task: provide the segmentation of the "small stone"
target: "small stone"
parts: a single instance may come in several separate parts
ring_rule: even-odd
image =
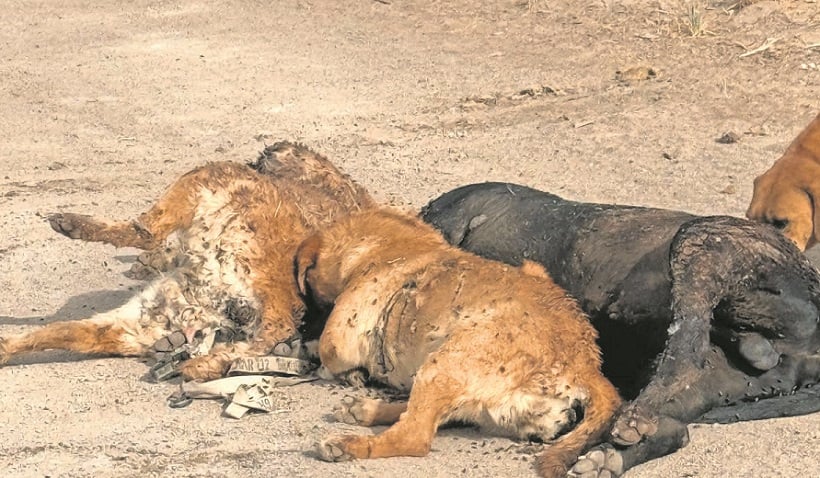
[[[723,144],[730,144],[737,143],[740,139],[740,135],[734,132],[725,132],[720,137],[716,139],[716,142]]]
[[[626,83],[637,81],[646,81],[657,77],[657,73],[653,68],[645,66],[638,66],[629,68],[622,71],[616,71],[616,80]]]

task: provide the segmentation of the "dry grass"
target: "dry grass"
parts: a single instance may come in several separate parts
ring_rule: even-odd
[[[685,6],[685,12],[683,16],[683,26],[691,37],[698,37],[707,33],[706,24],[703,13],[703,6],[690,3]]]

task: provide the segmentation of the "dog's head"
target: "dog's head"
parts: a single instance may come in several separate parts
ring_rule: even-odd
[[[778,228],[802,250],[810,248],[820,240],[820,152],[820,114],[797,137],[782,156],[769,170],[755,179],[753,197],[746,214],[749,219],[769,223]]]
[[[746,214],[749,219],[771,224],[782,231],[784,235],[790,239],[803,251],[813,246],[820,237],[820,225],[814,205],[815,199],[811,192],[793,178],[774,174],[772,169],[766,173],[756,178],[754,182],[754,191],[752,200]]]

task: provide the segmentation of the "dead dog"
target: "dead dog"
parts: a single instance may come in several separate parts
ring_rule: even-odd
[[[400,405],[371,401],[349,404],[348,413],[363,425],[396,423],[378,436],[347,435],[328,439],[319,446],[320,457],[331,461],[398,456],[423,456],[429,453],[438,425],[451,420],[467,421],[517,438],[537,438],[548,441],[558,437],[539,459],[538,470],[545,477],[565,476],[566,466],[605,432],[621,400],[611,383],[600,372],[601,361],[595,331],[574,301],[555,285],[540,266],[530,262],[520,269],[482,258],[448,245],[437,231],[413,217],[384,209],[346,217],[307,239],[297,251],[298,287],[320,307],[333,307],[318,344],[322,366],[337,377],[364,370],[372,379],[404,391],[410,390],[409,401]]]
[[[777,160],[769,170],[755,179],[753,197],[746,215],[750,219],[769,223],[778,228],[802,250],[806,250],[820,241],[820,115],[818,115],[798,136],[789,146],[781,158]]]
[[[801,397],[772,398],[754,403],[757,399],[787,395],[820,379],[818,316],[820,308],[820,275],[794,245],[771,226],[730,217],[699,217],[681,212],[648,208],[575,202],[519,185],[499,183],[466,185],[440,196],[423,209],[422,218],[443,232],[448,241],[476,254],[516,265],[528,259],[544,265],[556,282],[577,298],[599,332],[605,373],[631,403],[622,411],[612,430],[612,443],[627,447],[619,452],[625,469],[683,447],[688,439],[685,423],[701,420],[731,421],[800,414],[820,410],[820,394],[815,390],[803,390]],[[714,407],[736,404],[727,414]]]
[[[121,307],[83,320],[52,323],[32,332],[0,338],[0,364],[22,353],[58,348],[83,353],[122,356],[143,356],[151,354],[153,345],[173,331],[183,331],[182,342],[218,328],[235,339],[215,345],[207,354],[183,362],[178,370],[188,379],[211,379],[221,377],[237,355],[268,355],[276,345],[293,337],[301,325],[306,306],[297,290],[292,271],[294,251],[309,233],[340,215],[373,206],[371,196],[323,157],[300,145],[283,142],[267,147],[254,163],[213,162],[195,169],[180,177],[148,211],[131,221],[114,221],[75,214],[60,214],[50,217],[52,228],[68,237],[151,250],[161,258],[169,241],[172,261],[159,267],[168,271]]]

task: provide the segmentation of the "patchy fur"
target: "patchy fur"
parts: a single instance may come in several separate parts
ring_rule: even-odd
[[[371,379],[411,393],[405,407],[370,401],[350,405],[348,416],[365,424],[396,423],[378,436],[349,435],[327,439],[319,448],[322,457],[329,460],[427,455],[438,425],[451,420],[470,421],[490,430],[519,438],[537,438],[553,442],[539,460],[538,468],[543,477],[563,476],[569,463],[604,434],[620,402],[617,392],[600,371],[601,361],[595,331],[573,300],[551,280],[542,267],[530,262],[523,270],[479,257],[450,246],[436,231],[415,218],[385,209],[349,216],[306,240],[296,254],[299,287],[321,306],[333,307],[319,342],[319,354],[324,368],[338,377],[363,368]]]
[[[820,241],[820,114],[799,135],[790,145],[782,157],[777,160],[769,170],[755,179],[753,197],[746,214],[749,219],[769,223],[778,228],[802,250],[806,250]]]
[[[276,344],[296,335],[306,308],[296,288],[291,266],[297,246],[309,233],[340,215],[374,205],[369,195],[323,157],[302,146],[283,142],[266,148],[255,163],[245,165],[228,162],[209,163],[178,178],[153,207],[133,221],[114,221],[75,214],[60,214],[50,217],[51,227],[70,238],[148,249],[165,258],[165,273],[122,307],[84,320],[53,323],[32,332],[0,338],[0,358],[4,362],[19,354],[49,349],[62,349],[85,353],[130,356],[148,355],[151,345],[171,331],[182,330],[190,340],[197,333],[218,328],[232,329],[240,340],[216,345],[209,354],[183,362],[180,371],[188,379],[212,379],[223,375],[232,360],[239,354],[266,355]]]

